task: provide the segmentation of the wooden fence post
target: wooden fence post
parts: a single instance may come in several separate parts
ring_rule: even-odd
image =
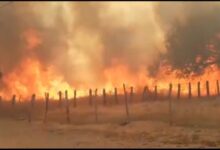
[[[146,96],[147,86],[145,86],[143,92],[142,96],[142,100],[145,101],[146,100]]]
[[[60,91],[58,92],[59,98],[59,106],[61,109],[62,105],[62,92]]]
[[[45,109],[44,122],[45,124],[47,121],[47,116],[49,105],[49,93],[45,93]]]
[[[117,88],[115,88],[114,91],[114,95],[115,103],[118,104],[118,97],[117,92]]]
[[[168,98],[170,99],[172,95],[172,83],[169,84],[169,89]]]
[[[127,93],[126,88],[124,83],[123,86],[125,98],[125,102],[126,110],[127,119],[127,122],[129,122],[130,118],[129,113],[128,102],[127,97]]]
[[[78,91],[74,90],[74,102],[73,103],[75,108],[77,105],[76,100],[77,92]]]
[[[0,107],[2,104],[2,96],[0,96]]]
[[[97,124],[98,121],[98,111],[97,98],[97,89],[95,89],[95,95],[94,99],[95,107],[95,120]]]
[[[34,108],[36,96],[34,93],[31,98],[31,108]]]
[[[103,105],[106,105],[106,92],[104,87],[103,92]]]
[[[70,123],[70,118],[69,105],[68,96],[68,92],[69,91],[65,90],[65,94],[66,108],[66,118],[68,123]]]
[[[92,89],[89,89],[89,104],[91,107],[92,103]]]
[[[178,84],[177,97],[177,99],[180,99],[181,86],[181,84],[179,82]]]
[[[206,81],[206,88],[207,96],[209,97],[210,96],[209,85],[209,81]]]
[[[32,94],[30,102],[31,107],[27,107],[29,108],[28,113],[28,120],[30,124],[32,121],[32,112],[34,108],[35,100],[35,96],[36,98],[35,94]]]
[[[154,98],[156,101],[157,97],[157,85],[155,85],[154,92]]]
[[[133,100],[133,94],[134,94],[133,90],[133,86],[131,86],[130,89],[130,102],[134,101]]]
[[[189,92],[188,90],[189,94],[188,92],[188,97],[190,100],[192,96],[191,87],[191,83],[189,81],[188,88]]]
[[[201,96],[201,95],[200,82],[197,83],[198,94],[198,98],[202,97]]]
[[[219,81],[218,80],[216,81],[217,87],[217,95],[220,96],[220,90],[219,85]]]
[[[12,106],[14,107],[16,103],[16,95],[14,94],[12,98]]]
[[[173,123],[172,100],[171,98],[169,98],[169,124],[172,126]],[[171,86],[170,87],[172,87],[172,84],[170,84]],[[169,88],[172,89],[172,88]],[[171,90],[170,91],[171,91]],[[171,92],[170,92],[171,93]],[[169,96],[170,97],[170,96]]]

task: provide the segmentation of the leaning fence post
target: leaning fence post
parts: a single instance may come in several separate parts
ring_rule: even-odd
[[[220,96],[220,90],[219,85],[219,81],[218,80],[216,81],[217,87],[217,95]]]
[[[188,92],[188,97],[190,100],[192,96],[191,87],[191,83],[189,81],[188,88],[189,92],[188,90],[189,94]]]
[[[115,103],[118,104],[118,98],[117,91],[117,87],[116,89],[115,87],[114,92]]]
[[[12,106],[15,106],[16,102],[16,95],[14,94],[12,98]]]
[[[97,124],[98,121],[98,112],[97,99],[97,89],[95,89],[95,95],[94,99],[95,107],[95,120]]]
[[[130,119],[128,118],[130,118],[129,113],[128,103],[127,98],[127,93],[126,88],[124,83],[123,86],[124,90],[125,100],[126,111],[127,119],[128,123]]]
[[[74,90],[74,107],[78,106],[77,105],[76,102],[76,98],[77,92],[78,91]]]
[[[206,81],[206,88],[207,96],[210,96],[209,85],[209,81]]]
[[[68,92],[69,91],[65,90],[65,94],[66,108],[66,118],[68,123],[70,123],[70,119],[69,108],[68,96]]]
[[[89,89],[89,105],[92,105],[92,89]]]
[[[201,95],[200,82],[197,83],[198,94],[198,98],[202,97],[201,96]]]
[[[178,83],[178,88],[177,95],[177,99],[181,98],[180,97],[181,85],[182,84]]]
[[[49,93],[45,93],[45,109],[44,122],[45,124],[47,121],[47,116],[49,105]]]
[[[133,100],[133,92],[134,94],[133,90],[133,86],[131,86],[130,89],[130,102],[134,101]]]
[[[103,92],[103,105],[106,105],[106,92],[104,87]]]

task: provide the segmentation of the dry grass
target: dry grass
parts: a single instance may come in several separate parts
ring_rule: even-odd
[[[43,124],[44,111],[45,107],[44,101],[37,101],[34,108],[30,110],[30,103],[28,102],[17,103],[13,108],[10,102],[3,102],[0,107],[0,115],[1,119],[0,123],[0,127],[6,130],[3,135],[0,135],[0,140],[5,141],[0,143],[0,147],[220,147],[220,134],[219,130],[220,124],[220,117],[217,116],[220,112],[220,98],[215,97],[199,99],[188,99],[172,100],[173,112],[173,126],[169,126],[169,101],[164,99],[158,100],[150,100],[143,102],[138,94],[132,103],[129,103],[130,119],[131,123],[125,123],[126,119],[126,114],[123,96],[120,97],[119,104],[115,104],[114,99],[109,98],[106,106],[103,105],[102,101],[102,97],[98,97],[98,123],[95,122],[95,106],[90,106],[86,98],[78,100],[77,106],[75,109],[70,102],[70,115],[71,123],[67,124],[66,120],[65,107],[60,108],[57,101],[51,101],[49,105],[48,119],[46,124]],[[28,122],[29,109],[32,113],[32,123]],[[7,141],[13,136],[17,142],[13,143]],[[33,141],[27,138],[33,133],[37,136],[33,137]],[[26,141],[21,141],[17,138],[28,139]],[[11,134],[11,128],[14,128],[18,126],[17,130],[13,129]],[[14,133],[18,134],[19,131],[19,136],[15,137]],[[40,137],[40,141],[36,139]]]

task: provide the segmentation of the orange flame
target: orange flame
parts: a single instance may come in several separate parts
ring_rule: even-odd
[[[167,74],[168,66],[160,67],[160,73],[155,77],[149,77],[147,72],[145,68],[141,68],[135,72],[131,72],[126,65],[119,64],[113,67],[106,69],[103,74],[106,78],[106,82],[103,83],[103,88],[110,92],[116,87],[119,88],[119,94],[123,92],[122,84],[125,83],[127,87],[134,86],[137,92],[142,92],[144,86],[148,86],[152,92],[154,90],[154,86],[157,85],[159,92],[166,94],[168,91],[169,83],[173,83],[173,89],[175,94],[177,88],[177,84],[180,83],[181,85],[181,95],[188,95],[188,83],[191,82],[192,86],[192,94],[195,95],[197,94],[197,82],[201,80],[201,95],[206,95],[206,88],[205,81],[208,80],[210,85],[210,92],[212,95],[216,94],[216,80],[220,77],[220,72],[217,66],[213,65],[206,69],[203,75],[187,78],[176,78],[176,71],[172,72],[168,75]],[[6,76],[3,80],[4,84],[8,86],[0,93],[4,97],[10,98],[13,94],[20,95],[24,98],[29,98],[31,94],[35,93],[43,98],[44,92],[49,92],[51,96],[57,98],[59,90],[68,90],[70,96],[73,96],[73,86],[69,84],[57,73],[53,67],[44,68],[44,66],[38,61],[34,59],[29,58],[24,60],[14,71]],[[88,94],[88,89],[84,88],[85,89],[77,89],[77,96],[84,96]],[[74,88],[77,88],[77,85],[74,85]]]
[[[115,64],[111,67],[107,68],[103,71],[103,76],[105,77],[105,81],[102,84],[103,88],[110,92],[116,87],[118,87],[119,93],[123,92],[122,84],[125,83],[127,87],[134,86],[136,92],[142,92],[144,87],[144,86],[148,86],[152,92],[157,84],[158,92],[165,94],[168,93],[169,83],[173,83],[173,89],[175,94],[177,88],[177,84],[180,83],[181,85],[181,94],[186,95],[188,94],[188,83],[191,82],[192,86],[192,94],[195,95],[197,94],[197,82],[201,80],[201,95],[206,95],[206,88],[205,81],[208,80],[210,81],[210,94],[213,95],[217,93],[216,86],[216,80],[218,80],[220,76],[220,69],[216,65],[212,65],[208,68],[205,69],[203,74],[199,76],[191,76],[187,78],[178,78],[176,73],[182,72],[178,70],[170,71],[170,65],[162,65],[159,70],[159,74],[154,77],[150,77],[145,66],[141,66],[135,71],[131,71],[126,64]],[[71,85],[64,80],[61,74],[60,74],[51,66],[46,67],[42,64],[34,57],[25,58],[18,66],[15,70],[3,78],[3,82],[6,86],[0,93],[0,95],[8,99],[14,94],[22,96],[24,99],[28,99],[34,92],[42,98],[43,98],[45,92],[49,92],[51,96],[56,98],[59,90],[68,90],[70,96],[73,96],[73,90],[77,88],[77,95],[78,96],[84,96],[88,94],[88,87],[80,85]],[[26,43],[26,48],[29,52],[29,50],[33,50],[42,43],[41,36],[36,30],[30,29],[22,35]],[[199,55],[194,62],[199,63],[201,59]],[[215,59],[211,58],[208,60]]]

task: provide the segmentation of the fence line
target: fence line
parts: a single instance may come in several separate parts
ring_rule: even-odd
[[[95,89],[94,98],[92,94],[92,89],[89,89],[89,105],[92,106],[94,101],[95,122],[98,122],[98,105],[97,101],[98,93],[98,89]],[[169,106],[169,122],[171,126],[173,123],[173,110],[172,97],[173,85],[174,84],[170,83],[168,89],[168,96],[169,102],[168,100]],[[128,99],[128,92],[127,92],[125,84],[123,84],[124,95],[125,105],[126,118],[129,123],[130,120],[130,115]],[[32,94],[30,101],[30,104],[28,108],[28,119],[30,123],[32,120],[32,112],[34,108],[36,100],[36,95]],[[68,92],[69,91],[65,90],[65,100],[66,116],[66,120],[69,124],[71,122],[70,118],[69,101]],[[45,123],[47,122],[49,107],[49,102],[50,98],[48,92],[46,92],[45,95],[45,109],[43,122]],[[205,85],[206,97],[210,97],[210,85],[208,79],[206,82],[205,80]],[[191,99],[192,97],[192,83],[188,81],[188,98]],[[175,98],[180,99],[181,97],[181,83],[177,83],[177,97]],[[197,82],[197,97],[201,98],[201,86],[200,82]],[[142,98],[145,102],[146,99],[148,88],[149,87],[145,86],[142,94]],[[154,87],[154,98],[152,99],[157,100],[158,98],[158,87],[156,84]],[[219,86],[219,82],[220,81],[216,80],[216,95],[214,96],[220,96]],[[133,86],[131,86],[130,89],[130,102],[134,101],[133,100],[134,92]],[[118,104],[118,95],[117,88],[115,88],[114,97],[115,104]],[[106,97],[106,91],[104,87],[103,92],[103,104],[105,105],[107,104]],[[74,90],[74,94],[73,105],[74,107],[78,106],[76,104],[77,94],[76,90]],[[16,95],[14,94],[11,101],[12,107],[15,107],[16,103]],[[62,105],[61,106],[62,97],[62,93],[60,90],[58,93],[59,97],[59,101],[58,101],[60,108]],[[0,104],[2,100],[2,99],[1,95],[0,98]]]

